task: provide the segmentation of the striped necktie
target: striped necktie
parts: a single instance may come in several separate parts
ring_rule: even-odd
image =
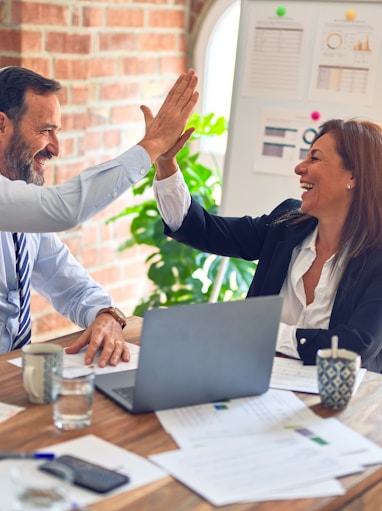
[[[16,259],[16,270],[18,278],[20,297],[20,305],[19,330],[17,335],[12,344],[12,349],[17,349],[30,342],[31,336],[30,300],[30,284],[29,261],[28,252],[26,244],[26,237],[24,233],[13,233],[13,239],[15,247]]]

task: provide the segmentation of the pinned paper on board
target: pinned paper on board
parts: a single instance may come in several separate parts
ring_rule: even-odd
[[[294,168],[301,160],[305,159],[312,143],[318,132],[319,127],[329,116],[317,111],[313,112],[300,110],[263,108],[261,111],[260,122],[260,135],[257,148],[254,168],[254,172],[294,176]]]
[[[306,57],[307,46],[305,40],[310,31],[309,5],[288,4],[288,9],[281,6],[276,9],[270,6],[264,8],[254,5],[251,10],[249,24],[250,28],[249,35],[249,41],[246,47],[245,63],[246,62],[242,91],[243,96],[254,97],[273,97],[276,91],[278,99],[293,99],[302,98],[305,71],[302,64]]]
[[[347,104],[372,105],[376,84],[379,54],[378,49],[381,43],[381,35],[379,19],[381,14],[379,6],[364,6],[357,16],[354,9],[349,9],[344,17],[342,6],[331,5],[320,9],[312,58],[311,62],[312,68],[309,95],[309,100],[331,101]]]

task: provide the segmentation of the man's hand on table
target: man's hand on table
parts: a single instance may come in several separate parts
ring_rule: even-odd
[[[130,356],[128,347],[124,340],[123,331],[120,324],[109,314],[100,314],[93,322],[80,336],[72,345],[66,348],[66,353],[71,354],[78,353],[83,348],[88,345],[85,355],[85,364],[88,365],[92,363],[98,351],[102,346],[102,350],[98,362],[99,367],[104,367],[108,364],[115,367],[121,360],[128,363]]]

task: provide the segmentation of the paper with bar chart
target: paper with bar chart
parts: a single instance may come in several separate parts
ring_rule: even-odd
[[[344,6],[335,6],[331,5],[321,9],[317,27],[312,65],[311,83],[309,93],[309,100],[332,101],[347,104],[372,105],[376,84],[379,50],[381,43],[381,34],[379,21],[381,14],[381,8],[377,5],[365,5],[358,8],[354,20],[346,19]]]

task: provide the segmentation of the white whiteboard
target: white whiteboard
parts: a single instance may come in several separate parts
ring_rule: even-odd
[[[223,173],[222,201],[219,211],[220,215],[239,216],[247,214],[254,216],[268,212],[281,201],[289,197],[300,198],[301,193],[294,167],[304,156],[319,125],[329,118],[361,117],[382,123],[382,6],[381,1],[352,0],[298,0],[282,3],[271,0],[242,0],[227,147]],[[282,5],[285,13],[278,11]]]

